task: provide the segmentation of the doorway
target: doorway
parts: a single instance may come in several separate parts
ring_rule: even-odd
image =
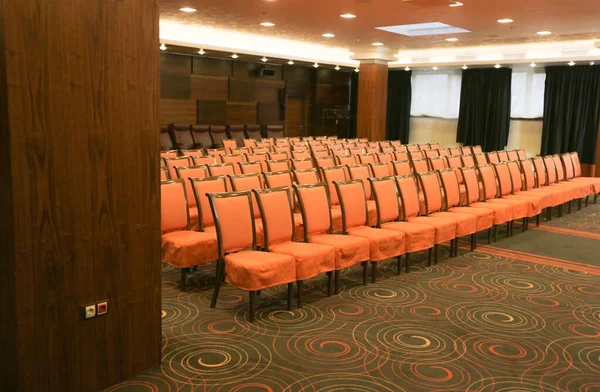
[[[305,136],[306,131],[305,98],[295,97],[287,97],[286,114],[286,136],[291,137],[298,137]]]

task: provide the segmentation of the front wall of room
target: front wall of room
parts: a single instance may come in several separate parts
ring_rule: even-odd
[[[0,91],[0,137],[0,171],[2,186],[0,193],[0,256],[2,324],[0,391],[95,391],[160,364],[161,348],[161,292],[158,113],[158,2],[153,0],[101,1],[64,0],[0,0]],[[109,314],[84,321],[82,306],[109,300]]]
[[[428,117],[411,117],[410,128],[410,144],[437,142],[443,147],[451,147],[461,145],[456,140],[458,119],[447,119]],[[517,149],[524,148],[526,152],[529,156],[534,156],[540,154],[542,131],[542,119],[530,120],[524,120],[512,119],[510,125],[509,136],[507,149]]]
[[[178,123],[225,125],[242,124],[285,125],[285,99],[291,97],[304,99],[307,130],[307,135],[337,135],[342,137],[346,135],[348,124],[346,120],[323,119],[323,109],[348,109],[350,72],[333,70],[322,67],[317,69],[311,67],[267,64],[267,67],[277,70],[275,76],[269,77],[260,76],[255,72],[264,65],[238,60],[232,60],[165,53],[161,53],[160,62],[161,97],[160,101],[159,120],[161,124]]]

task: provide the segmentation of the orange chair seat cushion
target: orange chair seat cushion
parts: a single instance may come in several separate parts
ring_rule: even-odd
[[[429,215],[435,217],[451,219],[455,220],[457,225],[456,230],[456,237],[470,235],[477,232],[477,217],[474,215],[462,213],[448,212],[437,212]]]
[[[408,218],[408,222],[411,223],[429,224],[435,227],[435,244],[441,244],[448,241],[452,240],[456,238],[456,221],[450,219],[437,217],[425,216],[427,217],[416,217]]]
[[[530,192],[533,194],[538,195],[538,194],[549,198],[548,207],[552,207],[560,205],[565,199],[565,193],[558,189],[552,188],[554,187],[542,186],[544,187],[531,189],[525,192]]]
[[[487,203],[499,204],[510,205],[512,208],[512,220],[520,219],[526,217],[528,212],[528,202],[523,200],[510,199],[504,198],[488,199]]]
[[[504,204],[483,202],[477,202],[469,205],[474,208],[483,209],[487,209],[493,211],[494,215],[493,220],[493,225],[500,225],[512,220],[512,206]]]
[[[180,231],[176,231],[162,235],[162,261],[178,268],[186,268],[198,265],[207,264],[218,259],[218,250],[217,237],[215,232]]]
[[[477,232],[488,229],[492,227],[494,223],[494,213],[492,210],[473,207],[455,207],[449,209],[449,212],[456,213],[464,213],[476,216],[476,230]]]
[[[406,253],[416,252],[431,248],[435,245],[435,227],[431,225],[411,222],[389,222],[381,225],[381,228],[387,230],[396,230],[404,233],[405,239],[405,249]]]
[[[510,195],[506,196],[506,198],[518,200],[524,200],[528,202],[528,208],[527,217],[533,217],[541,213],[543,209],[542,205],[542,201],[543,197],[540,195],[525,194],[521,193],[516,193],[518,194]]]
[[[268,246],[270,251],[276,253],[289,255],[295,258],[296,264],[296,280],[305,280],[316,276],[324,272],[335,270],[335,248],[329,246],[317,244],[294,242],[289,241]]]
[[[311,243],[327,245],[335,248],[336,255],[335,262],[335,269],[340,270],[361,262],[369,260],[369,241],[363,238],[337,234],[324,234],[311,237],[308,241]]]
[[[536,192],[536,189],[525,191],[521,191],[514,194],[517,196],[521,196],[534,197],[539,198],[539,208],[540,212],[545,208],[549,207],[553,205],[553,198],[552,193],[546,192]]]
[[[380,261],[399,256],[405,253],[404,237],[404,233],[396,231],[373,228],[366,226],[352,227],[348,231],[349,236],[364,238],[369,241],[369,245],[370,261]]]
[[[579,182],[584,183],[590,185],[590,186],[592,190],[592,194],[596,194],[600,193],[600,178],[588,177],[577,177],[570,180],[568,181],[573,182]]]
[[[293,257],[288,255],[269,252],[251,251],[241,251],[224,256],[225,265],[226,281],[231,284],[243,290],[255,291],[278,285],[290,283],[296,281],[296,261]]]

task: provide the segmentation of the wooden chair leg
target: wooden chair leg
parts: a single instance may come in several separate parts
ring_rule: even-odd
[[[541,213],[537,215],[536,220],[536,226],[539,227],[540,225],[540,221]]]
[[[553,212],[553,207],[548,207],[547,216],[547,221],[551,221],[552,220]]]
[[[190,270],[190,268],[181,268],[181,276],[180,285],[181,291],[185,292],[187,288],[187,277]]]
[[[470,248],[471,252],[475,250],[476,233],[472,234],[471,235],[471,244]]]
[[[439,246],[440,245],[436,244],[434,246],[434,264],[438,264],[438,254]]]
[[[569,201],[568,204],[568,214],[571,214],[572,212],[572,201]]]
[[[400,275],[402,266],[401,263],[401,256],[398,256],[397,259],[397,275]]]
[[[524,233],[526,229],[526,225],[527,217],[524,217],[522,221],[522,233]]]
[[[455,242],[458,241],[458,238],[454,238],[456,239],[451,240],[450,245],[450,253],[449,257],[452,258],[454,257],[454,254]]]
[[[340,282],[340,270],[335,270],[334,275],[335,273],[335,288],[334,292],[336,295],[339,294]]]
[[[487,241],[488,245],[491,244],[492,236],[492,231],[494,230],[490,227],[488,230],[488,237]]]
[[[498,240],[498,225],[494,225],[494,242],[497,242]]]
[[[410,272],[410,253],[406,253],[405,262],[405,272],[408,273]]]
[[[508,221],[507,224],[507,238],[510,237],[511,233],[511,227],[512,221]]]
[[[217,300],[219,293],[220,287],[222,280],[223,268],[224,270],[223,262],[219,260],[218,262],[217,260],[217,266],[215,286],[213,293],[213,297],[212,298],[210,307],[215,308]]]
[[[595,194],[594,197],[594,204],[596,204],[597,200],[598,194]],[[588,202],[588,198],[586,195],[585,205],[587,208]]]
[[[363,284],[366,285],[367,285],[367,273],[368,261],[364,261],[363,263],[362,261],[363,269]]]
[[[372,275],[371,280],[372,283],[376,283],[377,264],[377,263],[378,262],[371,262],[372,271],[371,272]]]
[[[287,293],[287,310],[290,311],[292,310],[293,294],[293,282],[289,283],[288,282]],[[301,283],[300,281],[298,282],[299,292],[301,292]]]
[[[428,253],[428,266],[431,266],[432,264],[433,248],[429,248]]]
[[[459,240],[457,237],[454,244],[454,257],[457,257],[458,255],[458,250]]]
[[[302,296],[303,282],[302,280],[298,280],[297,283],[297,306],[300,310],[302,307]],[[292,291],[288,288],[288,295],[291,296],[290,292]],[[290,310],[292,309],[287,309]]]
[[[329,298],[332,294],[332,283],[333,271],[328,271],[330,272],[327,272],[328,281],[327,286],[327,295]]]
[[[249,291],[249,322],[253,322],[255,318],[255,292],[253,291]]]

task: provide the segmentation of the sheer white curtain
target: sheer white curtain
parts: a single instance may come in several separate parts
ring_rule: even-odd
[[[450,119],[457,119],[459,114],[461,85],[462,75],[460,71],[433,71],[429,72],[413,72],[411,81],[412,89],[411,116],[426,116]]]
[[[512,74],[511,95],[511,118],[519,118],[530,119],[543,117],[545,82],[546,76],[543,69],[535,69],[530,67],[527,69],[514,69]]]

